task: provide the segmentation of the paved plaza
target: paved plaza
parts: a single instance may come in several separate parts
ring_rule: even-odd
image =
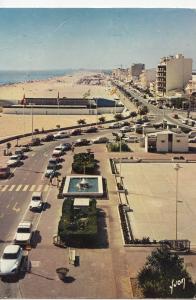
[[[175,239],[175,233],[176,227],[175,223],[176,213],[176,172],[174,169],[175,163],[122,163],[122,174],[125,187],[128,191],[128,200],[132,211],[129,214],[130,221],[134,236],[136,238],[150,237],[150,240]],[[196,167],[195,163],[182,163],[179,171],[178,190],[178,239],[189,239],[191,242],[191,247],[196,246],[196,237],[195,233],[196,223],[196,208],[195,204],[196,198],[196,187],[195,183],[196,173]]]

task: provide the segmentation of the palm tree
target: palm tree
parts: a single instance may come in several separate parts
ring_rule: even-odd
[[[103,115],[102,117],[99,117],[99,119],[100,123],[104,123],[106,119]]]
[[[114,117],[116,121],[119,121],[123,119],[123,118],[122,114],[118,113],[120,114],[115,114]]]
[[[137,113],[134,111],[133,110],[130,114],[130,117],[133,118],[137,116]]]
[[[76,122],[80,125],[85,125],[86,124],[86,120],[84,119],[80,119]]]

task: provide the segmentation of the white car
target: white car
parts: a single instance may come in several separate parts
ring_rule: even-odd
[[[63,151],[62,148],[56,147],[53,151],[52,156],[54,157],[58,157],[63,155]]]
[[[119,123],[112,123],[114,124],[110,124],[109,127],[111,129],[120,128],[121,126],[121,124]]]
[[[32,195],[31,201],[29,207],[30,210],[35,211],[41,211],[43,207],[43,202],[42,193],[40,192],[34,192]]]
[[[0,259],[0,276],[14,275],[15,274],[18,272],[21,265],[22,260],[23,256],[23,252],[22,248],[18,245],[9,245],[7,246],[6,246]]]
[[[22,245],[29,245],[31,241],[32,235],[32,223],[29,221],[26,221],[19,223],[15,237],[14,242],[15,240],[15,244]]]
[[[8,161],[7,164],[8,167],[13,167],[18,166],[18,165],[20,162],[20,156],[18,155],[12,155]]]
[[[131,136],[123,138],[126,142],[131,142],[129,143],[133,142],[131,143],[137,143],[139,141],[137,136]]]
[[[130,132],[132,130],[131,126],[125,126],[121,128],[120,127],[120,131],[124,133],[126,132]]]
[[[64,132],[66,131],[62,132],[64,131],[60,132],[59,132],[55,134],[54,133],[54,138],[57,139],[61,139],[70,137],[70,133],[68,132]]]

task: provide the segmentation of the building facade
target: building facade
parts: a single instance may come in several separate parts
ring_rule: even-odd
[[[164,153],[171,152],[180,153],[184,153],[188,152],[189,149],[188,144],[188,135],[183,133],[175,133],[171,131],[167,130],[165,131],[149,134],[148,133],[145,137],[145,151],[148,152],[157,152]]]
[[[136,64],[132,64],[132,65],[129,69],[129,75],[130,79],[134,81],[134,80],[138,80],[140,75],[141,75],[142,72],[145,68],[145,64],[139,63],[134,63]]]
[[[183,90],[187,84],[192,77],[192,59],[186,58],[181,54],[177,54],[176,56],[163,57],[160,62],[160,63],[157,68],[156,85],[157,83],[157,93],[159,93],[163,95],[168,93],[168,92],[172,90],[178,89]]]
[[[155,82],[156,80],[156,69],[145,69],[147,70],[143,70],[139,77],[139,79],[141,87],[145,89],[146,88],[150,88],[150,83]]]

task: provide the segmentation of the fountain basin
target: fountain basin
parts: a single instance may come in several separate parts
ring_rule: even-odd
[[[67,176],[65,182],[63,190],[63,195],[66,196],[79,196],[77,197],[84,196],[90,196],[99,197],[103,195],[103,180],[102,176],[84,175],[74,175],[72,176]],[[83,185],[84,182],[88,184]]]

